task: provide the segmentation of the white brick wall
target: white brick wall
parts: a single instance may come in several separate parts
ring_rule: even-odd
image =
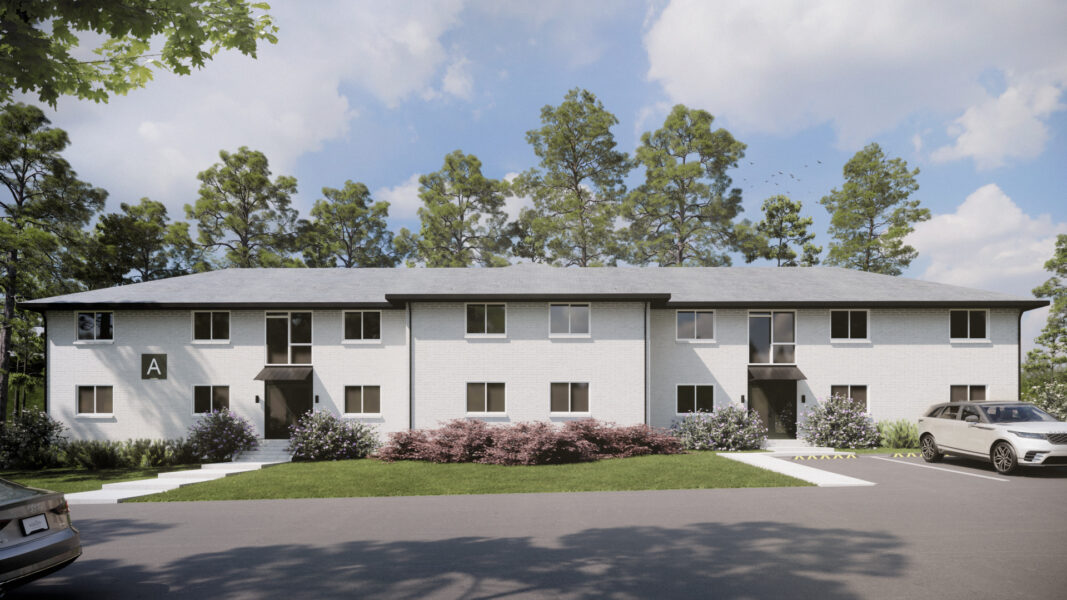
[[[505,338],[465,338],[465,303],[420,303],[413,305],[415,427],[436,427],[440,422],[466,416],[466,382],[506,382],[506,415],[485,419],[492,422],[514,422],[536,420],[564,421],[566,417],[550,417],[550,382],[589,382],[591,417],[623,424],[643,423],[644,416],[644,305],[640,303],[617,303],[595,302],[591,304],[591,335],[587,338],[549,338],[549,302],[507,302],[507,334]]]
[[[265,364],[265,337],[264,310],[230,311],[230,343],[192,343],[191,310],[164,310],[160,311],[115,311],[113,343],[76,343],[76,311],[48,311],[48,393],[50,414],[69,426],[72,439],[174,438],[183,436],[197,418],[193,413],[193,385],[229,385],[231,410],[251,421],[262,436],[264,416],[264,383],[253,379]],[[380,385],[382,389],[382,417],[363,419],[385,433],[408,428],[408,388],[406,310],[383,311],[383,343],[368,345],[342,344],[341,311],[313,311],[313,393],[320,397],[316,410],[330,410],[338,415],[344,408],[344,385]],[[80,385],[111,385],[114,389],[114,408],[112,417],[76,415],[76,388]],[[168,374],[167,380],[141,380],[141,357],[144,353],[167,354]]]
[[[950,385],[986,385],[988,400],[1017,400],[1017,363],[1018,309],[995,309],[990,312],[990,338],[988,342],[949,343],[949,309],[871,309],[869,319],[869,342],[830,342],[829,309],[802,309],[797,311],[797,365],[808,379],[798,382],[798,416],[829,394],[831,385],[868,385],[868,408],[874,420],[916,418],[931,404],[948,401]],[[747,397],[748,331],[748,310],[720,309],[716,311],[715,343],[675,342],[675,310],[652,310],[651,356],[652,425],[668,426],[675,417],[675,387],[679,384],[714,384],[716,408],[741,403],[741,394]]]

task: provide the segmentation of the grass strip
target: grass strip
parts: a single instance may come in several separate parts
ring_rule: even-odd
[[[160,473],[179,470],[198,469],[200,465],[185,465],[183,466],[124,468],[116,469],[104,469],[93,471],[82,468],[60,468],[26,471],[12,471],[0,472],[0,477],[27,486],[65,493],[71,493],[98,490],[106,483],[155,478]]]
[[[561,492],[806,486],[810,483],[717,456],[713,452],[696,452],[684,455],[636,457],[567,465],[509,466],[474,464],[439,464],[411,461],[387,463],[372,459],[309,463],[290,463],[188,486],[158,494],[131,499],[142,502],[391,496]]]

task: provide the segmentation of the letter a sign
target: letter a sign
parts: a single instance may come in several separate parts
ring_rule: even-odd
[[[167,354],[141,354],[141,379],[167,379]]]

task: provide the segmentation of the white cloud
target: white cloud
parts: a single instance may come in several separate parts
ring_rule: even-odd
[[[511,196],[506,199],[504,210],[509,221],[514,221],[518,218],[519,214],[523,208],[533,208],[533,202],[531,198],[524,196]],[[519,172],[509,172],[504,176],[503,180],[509,183],[513,182],[515,178],[519,176]]]
[[[381,188],[373,193],[375,200],[384,200],[390,203],[389,212],[390,220],[412,219],[417,217],[417,211],[423,204],[418,195],[419,191],[419,174],[413,174],[408,179],[394,187]]]
[[[473,80],[470,70],[470,61],[464,57],[460,57],[452,62],[446,69],[442,82],[442,89],[444,92],[466,100],[470,100],[472,96],[473,86]]]
[[[302,3],[275,3],[271,11],[280,28],[278,45],[260,44],[258,60],[232,52],[223,52],[201,70],[183,78],[161,72],[147,87],[100,105],[64,98],[52,118],[56,126],[67,130],[73,143],[65,154],[83,178],[110,191],[115,203],[147,195],[166,204],[173,216],[182,216],[182,205],[195,201],[198,184],[195,175],[217,161],[220,148],[232,151],[243,145],[265,152],[275,174],[292,174],[301,155],[320,149],[324,142],[344,137],[357,113],[342,90],[345,86],[361,89],[390,107],[416,96],[439,78],[452,57],[439,40],[456,23],[462,3],[358,2],[317,2],[312,8]]]
[[[650,62],[648,77],[660,83],[670,99],[708,110],[739,129],[784,134],[831,122],[842,146],[853,147],[901,123],[908,115],[927,113],[957,116],[988,98],[980,77],[991,69],[1010,75],[1009,83],[1060,71],[1067,65],[1067,4],[1050,0],[1024,3],[927,2],[918,0],[873,3],[842,0],[795,0],[776,2],[674,0],[662,12],[643,38]],[[1041,83],[1063,87],[1063,80],[1044,79]]]
[[[1053,255],[1057,233],[1067,232],[1067,223],[1055,223],[1049,215],[1034,217],[1027,214],[995,184],[987,184],[969,195],[954,213],[936,215],[928,221],[916,225],[907,242],[917,249],[921,259],[929,262],[920,278],[941,283],[992,290],[1031,298],[1031,290],[1049,277],[1043,265]],[[1032,346],[1031,341],[1043,326],[1047,311],[1031,311],[1023,319],[1024,351]]]
[[[934,161],[941,162],[972,157],[980,170],[1003,166],[1007,158],[1034,158],[1042,152],[1050,135],[1045,121],[1053,112],[1064,109],[1064,104],[1060,102],[1062,81],[1055,84],[1029,81],[1008,87],[999,97],[989,97],[983,102],[968,109],[948,129],[950,135],[956,138],[955,143],[937,149],[931,156]]]

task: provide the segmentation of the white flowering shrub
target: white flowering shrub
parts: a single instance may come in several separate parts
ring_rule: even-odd
[[[293,455],[293,461],[320,461],[364,458],[375,450],[379,445],[376,428],[357,422],[347,422],[328,411],[306,412],[296,424],[290,426],[290,440],[288,449]]]
[[[697,412],[686,416],[679,422],[672,423],[671,432],[686,450],[710,450],[729,451],[759,449],[767,438],[767,429],[756,410],[748,411],[738,407],[731,406],[714,412]]]
[[[817,405],[797,427],[803,439],[816,446],[840,448],[866,448],[879,446],[880,442],[879,432],[874,422],[860,406],[849,399],[839,395],[834,395]]]
[[[1023,394],[1022,400],[1034,404],[1062,421],[1067,421],[1067,383],[1056,381],[1047,381],[1039,384],[1030,386]]]
[[[258,446],[258,441],[253,427],[248,421],[225,408],[221,410],[203,414],[194,425],[190,427],[188,434],[188,442],[195,457],[212,462],[223,462],[230,461],[242,452],[255,450]]]

